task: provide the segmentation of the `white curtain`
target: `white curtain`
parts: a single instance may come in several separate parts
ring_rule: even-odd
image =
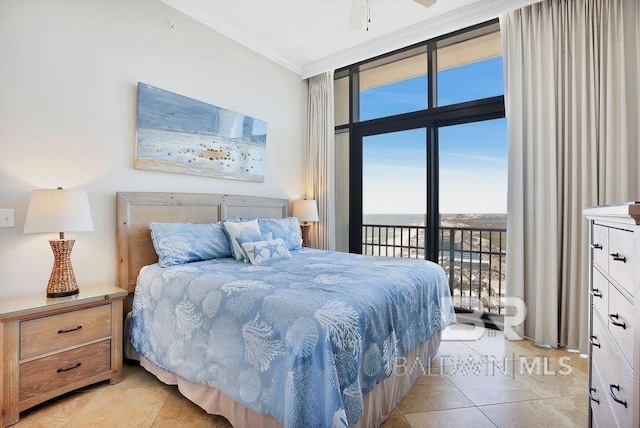
[[[509,157],[507,265],[507,296],[523,298],[527,307],[527,316],[517,333],[552,346],[564,346],[586,352],[588,321],[588,223],[581,212],[585,207],[640,199],[638,116],[638,0],[547,0],[508,14],[500,18],[505,69],[505,95],[508,124]]]
[[[318,207],[319,222],[311,226],[310,239],[312,247],[330,250],[335,250],[335,192],[334,169],[334,137],[335,133],[334,120],[334,91],[333,72],[327,72],[308,79],[308,122],[307,161],[306,199],[316,199]]]

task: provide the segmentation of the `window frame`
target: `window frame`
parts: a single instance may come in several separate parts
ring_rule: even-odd
[[[437,262],[438,252],[439,208],[439,179],[438,128],[447,126],[501,118],[505,117],[504,95],[497,96],[437,107],[437,49],[467,40],[499,30],[499,21],[494,20],[417,44],[336,70],[334,80],[349,77],[349,124],[335,126],[335,133],[349,132],[349,252],[362,253],[362,190],[363,156],[362,139],[367,136],[420,128],[427,128],[427,178],[427,193],[425,251],[425,259]],[[427,56],[427,100],[428,104],[426,109],[362,121],[358,121],[360,106],[359,71],[413,56],[419,50],[424,51],[426,46]]]

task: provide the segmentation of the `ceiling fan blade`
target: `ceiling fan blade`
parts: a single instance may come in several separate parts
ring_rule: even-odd
[[[436,3],[437,0],[412,0],[415,2],[425,7],[429,7]]]
[[[353,0],[352,8],[351,13],[349,20],[349,29],[356,30],[362,28],[366,17],[367,4],[367,0]]]

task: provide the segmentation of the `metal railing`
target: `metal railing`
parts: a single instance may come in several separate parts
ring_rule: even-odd
[[[460,308],[498,314],[502,313],[502,300],[504,293],[506,266],[506,229],[458,227],[439,227],[438,261],[447,274],[455,306]],[[366,224],[363,228],[363,254],[380,256],[395,257],[425,258],[425,226],[378,225]]]

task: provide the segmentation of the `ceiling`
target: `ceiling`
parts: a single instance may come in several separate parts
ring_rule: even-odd
[[[348,25],[353,0],[161,0],[172,7],[265,56],[306,78],[326,71],[335,69],[428,39],[495,18],[507,12],[541,0],[438,0],[435,5],[425,8],[411,0],[370,0],[370,18],[369,29],[351,30]]]

